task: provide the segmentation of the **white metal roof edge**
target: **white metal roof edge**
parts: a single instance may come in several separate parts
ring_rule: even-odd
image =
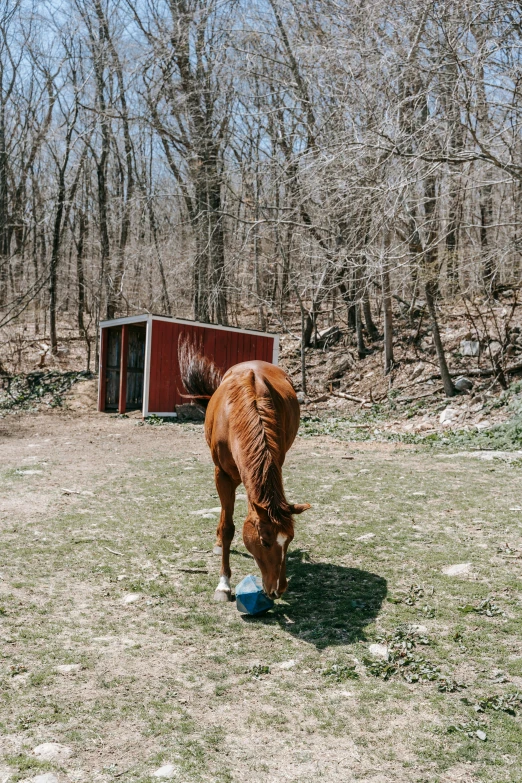
[[[235,332],[273,338],[280,336],[276,333],[269,333],[258,330],[245,329],[243,328],[195,321],[188,319],[184,319],[175,317],[161,316],[149,314],[143,314],[141,315],[122,317],[108,320],[100,321],[100,328],[105,328],[112,325],[113,326],[150,321],[161,321],[184,324],[206,328],[211,328],[219,330]]]
[[[149,321],[151,317],[149,314],[144,314],[140,315],[130,316],[100,321],[99,325],[101,329],[113,325],[122,325],[134,323],[140,323]]]

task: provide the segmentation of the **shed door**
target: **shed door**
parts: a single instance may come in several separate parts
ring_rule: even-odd
[[[127,380],[126,407],[127,410],[138,409],[142,408],[143,400],[144,364],[145,350],[146,328],[142,326],[129,326],[128,345]]]
[[[105,410],[113,410],[118,408],[119,400],[120,376],[121,338],[121,327],[112,327],[108,329],[107,352]]]

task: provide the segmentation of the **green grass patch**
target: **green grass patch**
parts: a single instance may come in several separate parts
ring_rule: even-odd
[[[52,769],[31,757],[31,748],[47,740],[69,744],[75,753],[63,770],[84,769],[101,781],[147,781],[159,765],[173,763],[179,779],[192,782],[289,779],[311,781],[319,765],[326,780],[357,779],[358,770],[376,768],[393,783],[456,780],[463,770],[480,783],[518,783],[521,763],[520,556],[522,550],[521,471],[508,465],[461,457],[441,457],[437,451],[353,443],[351,460],[343,460],[345,444],[307,432],[290,453],[284,471],[289,500],[312,503],[312,509],[298,518],[287,564],[290,589],[269,613],[259,618],[242,617],[233,604],[215,604],[212,599],[219,576],[219,559],[212,555],[218,506],[211,461],[201,447],[203,433],[197,424],[179,428],[138,430],[140,437],[154,438],[154,454],[143,454],[139,439],[131,456],[118,454],[118,465],[98,465],[88,478],[92,496],[61,496],[56,491],[67,463],[56,450],[48,469],[54,500],[46,513],[14,512],[2,525],[2,647],[0,653],[0,726],[7,748],[25,749],[1,758],[16,781]],[[231,556],[233,585],[257,568],[240,540],[245,501],[236,501],[236,533]],[[15,510],[24,498],[31,507],[32,485],[13,481],[2,489]],[[470,575],[448,577],[443,567],[470,562]],[[82,664],[74,673],[59,672],[60,665]],[[381,658],[370,651],[372,643],[387,648]],[[134,428],[134,423],[114,420],[112,426]]]

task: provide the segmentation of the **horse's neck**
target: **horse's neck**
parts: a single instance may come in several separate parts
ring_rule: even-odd
[[[256,396],[255,377],[253,372],[235,385],[231,393],[230,418],[230,431],[234,440],[233,451],[235,460],[250,502],[266,507],[271,518],[277,520],[281,515],[286,516],[285,510],[288,506],[284,492],[281,469],[282,458],[281,427],[273,401],[269,396]]]

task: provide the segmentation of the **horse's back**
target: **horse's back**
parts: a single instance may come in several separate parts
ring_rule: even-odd
[[[267,382],[276,389],[278,393],[290,399],[296,397],[294,389],[290,378],[284,370],[276,365],[260,360],[250,360],[234,365],[224,374],[222,383],[229,379],[244,377],[253,371],[256,379],[256,387],[259,382],[269,381]]]
[[[225,374],[220,385],[210,400],[206,415],[205,430],[206,438],[214,457],[214,462],[226,444],[230,443],[231,435],[231,423],[238,412],[235,408],[237,405],[235,391],[238,385],[254,382],[256,398],[261,401],[265,399],[269,402],[280,434],[282,459],[294,441],[299,426],[300,416],[300,407],[290,378],[284,370],[277,366],[260,360],[251,360],[233,366]]]

